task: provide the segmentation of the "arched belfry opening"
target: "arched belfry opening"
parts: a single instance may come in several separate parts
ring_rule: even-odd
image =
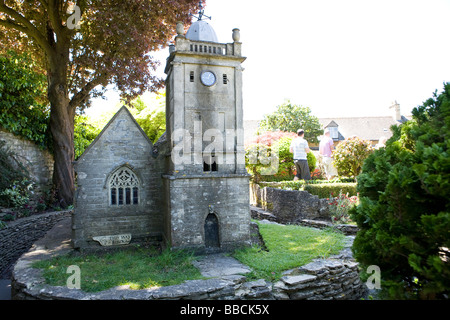
[[[214,212],[210,212],[207,216],[205,220],[204,226],[205,248],[210,249],[220,248],[219,224],[219,221],[216,214]]]

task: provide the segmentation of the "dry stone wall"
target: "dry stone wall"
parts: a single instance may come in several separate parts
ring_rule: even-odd
[[[23,218],[8,223],[5,229],[0,230],[0,275],[8,269],[10,265],[16,261],[22,254],[30,249],[35,241],[41,238],[59,221],[71,215],[71,211],[58,211],[56,212],[50,212]]]
[[[35,143],[0,129],[0,140],[5,141],[8,148],[17,155],[18,160],[25,166],[29,172],[31,177],[36,184],[37,190],[45,191],[50,189],[52,184],[52,179],[54,162],[53,157],[48,150],[44,150],[38,147]]]
[[[325,199],[320,199],[315,195],[311,195],[308,191],[289,190],[267,187],[262,188],[257,184],[251,184],[250,189],[250,201],[251,205],[259,207],[272,213],[277,217],[277,221],[281,223],[299,223],[302,219],[319,220],[330,220],[328,201]]]

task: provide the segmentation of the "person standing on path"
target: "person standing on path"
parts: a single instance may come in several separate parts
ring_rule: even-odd
[[[328,128],[327,127],[324,131],[324,135],[320,142],[319,147],[319,152],[322,157],[322,161],[324,165],[325,169],[325,173],[327,178],[327,180],[331,180],[333,177],[337,175],[337,171],[332,162],[333,161],[332,154],[332,153],[334,149],[334,144],[333,139],[330,138],[330,133]]]
[[[304,130],[300,128],[297,132],[298,137],[292,140],[290,147],[290,152],[293,153],[294,162],[296,169],[297,173],[295,177],[294,176],[294,181],[301,179],[306,180],[311,180],[310,172],[307,159],[307,154],[311,151],[308,145],[308,143],[304,138]]]

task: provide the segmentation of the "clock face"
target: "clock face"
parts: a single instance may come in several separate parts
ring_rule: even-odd
[[[210,86],[214,85],[216,81],[216,77],[214,73],[210,71],[206,71],[201,74],[201,82],[206,86]]]

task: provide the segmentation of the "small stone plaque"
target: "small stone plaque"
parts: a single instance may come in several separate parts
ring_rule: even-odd
[[[93,240],[97,241],[103,246],[124,245],[129,244],[131,240],[131,234],[121,234],[119,235],[115,235],[101,236],[93,237]]]

